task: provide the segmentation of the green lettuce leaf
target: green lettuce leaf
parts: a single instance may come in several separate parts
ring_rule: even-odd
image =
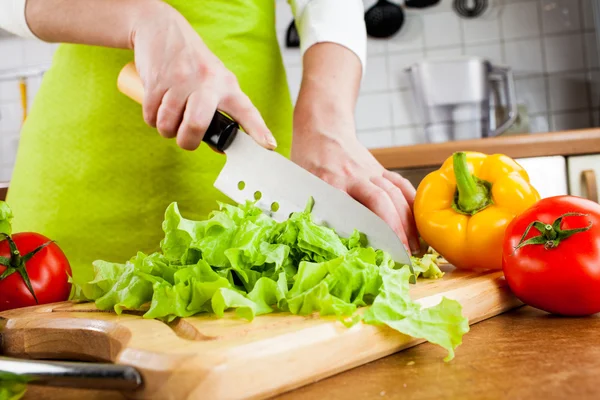
[[[0,372],[0,400],[17,400],[21,399],[24,395],[26,391],[26,385],[29,380],[28,378],[8,372]]]
[[[10,235],[12,232],[12,227],[11,225],[13,217],[13,214],[11,209],[6,202],[0,200],[0,233],[4,233]]]
[[[449,361],[454,358],[454,349],[462,343],[462,336],[469,331],[468,319],[462,316],[462,307],[457,301],[448,299],[444,297],[440,303],[435,306],[423,309],[420,304],[411,300],[409,296],[409,285],[408,280],[411,273],[407,266],[397,270],[386,268],[380,270],[383,283],[382,287],[372,306],[366,310],[363,316],[363,322],[370,324],[384,324],[400,332],[415,338],[423,338],[430,342],[440,345],[449,352],[445,360]]]
[[[417,278],[438,279],[444,276],[438,265],[439,255],[429,254],[421,258],[412,257],[415,277],[407,266],[397,266],[387,252],[369,247],[365,235],[356,230],[348,238],[340,237],[333,229],[315,223],[311,216],[312,202],[301,212],[293,213],[286,221],[278,222],[249,202],[238,206],[221,203],[203,222],[183,218],[176,203],[171,204],[165,211],[160,252],[147,255],[140,252],[123,264],[99,260],[93,263],[95,276],[83,285],[75,285],[78,293],[84,292],[88,300],[95,301],[98,308],[120,313],[124,310],[144,311],[143,317],[160,319],[167,322],[203,313],[213,313],[220,317],[230,310],[238,317],[251,321],[258,316],[275,312],[288,312],[292,314],[332,316],[348,327],[358,323],[384,324],[404,334],[429,340],[448,350],[450,360],[468,329],[468,322],[462,315],[460,303],[446,299],[436,306],[424,309],[409,297],[409,280]],[[362,307],[371,307],[363,314],[356,312]]]
[[[122,268],[118,265],[111,268],[95,263],[96,275],[95,282],[102,282],[103,285],[114,279],[114,283],[110,287],[103,295],[95,300],[96,306],[102,310],[114,310],[117,314],[121,314],[123,310],[136,310],[151,300],[153,292],[152,283],[140,275],[140,272],[150,273],[152,269],[150,265],[144,262],[146,258],[145,254],[139,252],[138,255],[126,263],[124,267],[120,272],[116,280],[111,275],[115,268]]]

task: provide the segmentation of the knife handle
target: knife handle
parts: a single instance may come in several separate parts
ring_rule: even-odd
[[[142,374],[135,368],[131,366],[99,363],[23,360],[0,356],[0,372],[14,374],[23,379],[24,382],[30,384],[63,387],[128,391],[139,389],[143,384]]]
[[[227,149],[237,134],[239,127],[237,123],[224,114],[217,110],[202,140],[218,152],[222,152]],[[130,62],[123,67],[118,76],[117,83],[118,90],[138,103],[143,105],[144,89],[143,84],[134,63]]]

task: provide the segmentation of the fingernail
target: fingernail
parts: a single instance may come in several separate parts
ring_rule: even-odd
[[[266,141],[269,146],[273,148],[273,149],[277,147],[277,142],[274,137],[270,135],[266,135],[265,138]]]
[[[420,243],[417,241],[411,241],[411,249],[413,254],[418,254],[420,251]]]

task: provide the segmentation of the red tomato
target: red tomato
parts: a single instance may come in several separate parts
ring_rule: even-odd
[[[575,196],[556,196],[541,200],[513,220],[506,228],[503,247],[503,271],[508,284],[515,295],[526,304],[553,314],[576,316],[590,315],[600,312],[600,204]],[[536,221],[542,222],[536,227],[532,227],[524,239],[527,240],[537,236],[536,242],[541,244],[527,244],[515,250],[529,225]],[[557,233],[557,239],[551,240],[553,231]],[[568,216],[567,213],[577,213],[586,215]],[[538,229],[547,230],[544,237]]]
[[[68,281],[68,274],[71,275],[70,265],[64,253],[55,243],[50,243],[25,262],[25,268],[29,277],[33,290],[40,304],[64,301],[68,299],[71,285]],[[0,311],[34,305],[38,304],[29,290],[19,272],[15,272],[0,281]],[[16,233],[11,236],[16,245],[21,257],[25,257],[29,253],[51,240],[42,235],[35,233]],[[0,257],[11,257],[9,243],[7,239],[0,241]],[[6,270],[5,266],[0,265],[0,275]]]

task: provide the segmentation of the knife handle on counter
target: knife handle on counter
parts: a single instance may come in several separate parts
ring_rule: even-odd
[[[217,151],[222,152],[226,150],[233,140],[238,131],[239,126],[236,122],[217,110],[202,140]],[[144,88],[134,63],[130,62],[123,67],[119,74],[117,84],[119,91],[140,104],[143,104]]]
[[[142,376],[138,370],[131,366],[101,363],[52,361],[38,360],[23,360],[0,356],[0,372],[15,374],[22,378],[26,383],[61,387],[129,391],[139,389],[143,384]]]

